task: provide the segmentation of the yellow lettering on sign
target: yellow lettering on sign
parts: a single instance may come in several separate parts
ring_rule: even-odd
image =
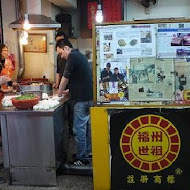
[[[129,175],[127,178],[127,183],[135,183],[134,176],[135,175]]]
[[[175,182],[175,177],[172,175],[168,175],[167,180],[168,183],[170,184],[174,184]]]
[[[157,175],[153,177],[154,179],[154,183],[161,184],[162,180],[161,182],[162,178],[162,176]]]
[[[147,183],[148,181],[148,176],[146,175],[142,175],[140,181],[143,183]]]
[[[90,8],[91,11],[94,11],[95,10],[95,6],[93,4]]]

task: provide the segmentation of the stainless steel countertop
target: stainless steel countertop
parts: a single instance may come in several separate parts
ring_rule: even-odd
[[[1,104],[0,109],[0,115],[5,114],[7,115],[12,114],[31,114],[35,115],[38,114],[42,114],[53,115],[53,111],[54,112],[56,108],[58,108],[61,104],[60,105],[54,108],[47,110],[39,110],[27,109],[19,110],[14,107],[15,106],[9,107],[3,107]]]
[[[64,99],[64,97],[62,101],[59,102],[61,103],[57,106],[51,109],[47,110],[41,110],[25,109],[21,110],[20,108],[20,110],[15,108],[14,106],[10,107],[5,107],[1,105],[3,104],[0,104],[0,115],[4,115],[4,114],[8,115],[15,114],[21,115],[20,114],[39,115],[37,114],[42,115],[40,114],[47,115],[53,115],[54,111],[59,107],[63,105],[68,99]]]

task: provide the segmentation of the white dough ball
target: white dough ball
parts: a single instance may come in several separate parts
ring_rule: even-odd
[[[39,106],[39,110],[43,110],[43,105],[39,104],[38,108]]]
[[[48,105],[44,105],[44,110],[48,110],[49,108],[49,106]]]
[[[33,106],[34,111],[35,110],[38,110],[40,108],[38,107],[40,106],[37,105]]]

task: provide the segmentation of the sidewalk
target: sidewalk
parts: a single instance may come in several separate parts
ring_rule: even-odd
[[[5,179],[5,183],[4,184],[0,184],[0,190],[93,190],[93,177],[91,176],[85,176],[67,175],[63,175],[57,176],[57,186],[55,187],[40,187],[22,186],[17,186],[9,185],[9,173],[8,169],[3,168],[3,167],[1,164],[0,169],[0,177],[2,177]],[[2,164],[2,147],[0,147],[0,163]],[[74,148],[73,146],[72,148]]]
[[[55,187],[39,187],[21,186],[17,186],[9,185],[9,174],[7,169],[2,168],[0,171],[0,176],[4,178],[7,181],[3,184],[0,184],[0,190],[93,190],[93,180],[91,176],[82,176],[66,175],[62,175],[57,177],[57,186]]]

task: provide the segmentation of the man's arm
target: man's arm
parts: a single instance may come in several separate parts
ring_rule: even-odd
[[[63,76],[60,83],[58,92],[58,96],[61,97],[68,83],[69,79],[68,79]]]
[[[56,80],[55,84],[53,84],[54,89],[55,88],[58,88],[59,86],[60,80],[61,82],[61,77],[59,73],[56,73]]]

